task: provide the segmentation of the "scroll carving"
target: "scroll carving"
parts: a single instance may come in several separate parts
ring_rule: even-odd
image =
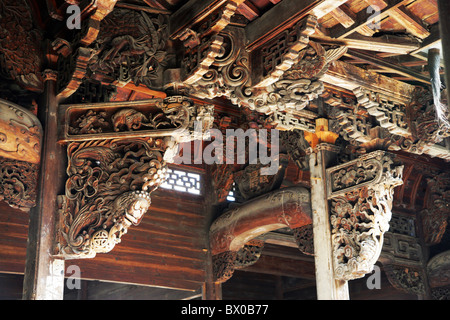
[[[202,133],[207,132],[212,126],[214,118],[214,105],[197,105],[189,98],[182,96],[171,96],[164,99],[156,99],[144,100],[128,103],[113,104],[109,103],[105,104],[100,103],[68,106],[65,113],[65,129],[62,141],[75,141],[123,137],[140,137],[145,136],[162,137],[169,136],[176,137],[178,142],[189,141],[193,138],[194,130],[194,120],[202,123]]]
[[[132,81],[136,86],[143,84],[149,87],[163,87],[161,82],[163,69],[168,59],[166,48],[166,42],[168,38],[166,17],[160,15],[155,17],[143,12],[119,8],[113,10],[116,0],[107,1],[100,1],[103,5],[98,7],[91,17],[83,22],[83,27],[78,37],[71,43],[67,43],[60,39],[54,40],[54,49],[60,54],[58,62],[60,75],[58,83],[58,88],[59,97],[66,98],[73,94],[79,87],[83,79],[101,75],[113,85],[122,87]],[[64,52],[75,52],[69,55]]]
[[[61,220],[59,224],[60,228],[57,237],[56,256],[60,256],[66,259],[77,258],[92,258],[98,253],[105,253],[111,251],[131,225],[138,225],[151,204],[151,193],[165,180],[166,164],[162,156],[166,147],[162,139],[151,139],[117,140],[103,140],[83,142],[74,142],[69,144],[67,152],[68,158],[66,189],[65,195],[57,197]]]
[[[225,282],[231,278],[235,270],[239,269],[243,269],[256,263],[260,257],[264,246],[264,241],[260,240],[251,240],[246,244],[238,251],[227,251],[217,255],[213,256],[213,272],[215,279],[215,281],[221,283]]]
[[[183,81],[185,85],[189,86],[193,95],[203,98],[227,97],[236,105],[246,107],[261,113],[270,114],[277,112],[299,112],[307,106],[310,101],[318,97],[324,90],[323,84],[319,79],[331,62],[337,59],[345,53],[346,47],[334,47],[326,48],[319,44],[309,40],[309,35],[314,29],[316,20],[311,16],[291,29],[287,38],[282,37],[286,43],[269,43],[262,50],[263,67],[264,71],[260,74],[261,66],[250,66],[250,55],[245,49],[245,33],[239,28],[229,26],[220,32],[200,39],[196,42],[190,41],[185,44],[188,48],[183,62],[184,77]],[[193,39],[191,35],[185,39]],[[279,115],[276,121],[284,115]]]
[[[0,200],[3,200],[11,206],[11,207],[19,209],[26,212],[36,205],[37,187],[38,176],[39,168],[38,164],[15,160],[7,159],[0,157]]]
[[[402,184],[402,173],[403,167],[394,162],[392,155],[381,151],[376,151],[342,165],[327,169],[328,191],[328,197],[330,201],[330,217],[332,228],[332,239],[335,279],[348,280],[359,278],[372,271],[373,267],[379,256],[382,248],[384,233],[388,230],[390,221],[393,196],[393,189],[397,186]]]
[[[12,207],[27,211],[36,205],[36,201],[39,165],[40,161],[41,145],[43,133],[41,125],[38,119],[29,111],[8,101],[0,100],[0,193],[0,197]]]
[[[422,219],[422,226],[425,242],[429,245],[437,244],[440,242],[448,224],[448,218],[450,215],[450,176],[446,171],[428,179],[428,192],[427,207],[419,213]]]
[[[195,104],[189,98],[182,96],[170,96],[164,99],[154,99],[121,103],[102,103],[64,106],[61,121],[65,123],[64,133],[61,142],[68,143],[67,152],[68,163],[65,193],[57,198],[60,216],[55,245],[55,255],[67,259],[92,258],[98,253],[106,253],[112,250],[131,226],[139,224],[151,204],[151,194],[166,178],[167,164],[173,161],[178,151],[178,143],[188,142],[195,138],[203,139],[204,134],[203,130],[198,138],[194,129],[194,121],[200,121],[205,131],[211,128],[214,118],[214,108],[210,105],[204,106]]]
[[[42,32],[33,26],[32,11],[25,0],[5,0],[0,3],[0,64],[4,74],[8,74],[15,82],[25,89],[37,92],[42,92],[43,88],[43,80],[41,74],[44,58],[41,51],[41,44],[43,40]]]
[[[427,283],[426,271],[424,267],[424,260],[425,258],[420,239],[416,235],[416,219],[412,216],[406,216],[394,213],[390,222],[390,227],[389,231],[385,233],[383,246],[379,261],[382,263],[388,279],[394,288],[411,294],[422,295],[426,294],[426,281]]]

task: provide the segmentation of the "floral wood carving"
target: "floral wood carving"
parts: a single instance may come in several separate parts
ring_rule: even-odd
[[[215,281],[221,283],[225,282],[231,278],[235,270],[239,269],[243,269],[252,265],[256,263],[259,259],[262,253],[264,246],[264,241],[258,240],[253,239],[247,243],[238,251],[227,251],[217,255],[213,257],[213,272]]]
[[[194,120],[202,123],[202,133],[207,132],[212,126],[214,118],[214,105],[197,105],[189,98],[182,96],[171,96],[164,99],[153,99],[124,103],[99,103],[67,106],[64,117],[65,127],[63,141],[76,141],[97,139],[144,137],[167,137],[171,136],[176,138],[178,142],[189,141],[193,138],[194,130]]]
[[[424,240],[427,245],[432,245],[440,243],[446,229],[448,223],[448,219],[450,215],[450,175],[448,172],[444,172],[428,178],[428,189],[427,207],[420,212],[422,223],[422,227],[424,236]]]
[[[102,20],[113,11],[115,5],[118,0],[90,0],[77,3],[82,11],[81,22],[81,28],[70,41],[59,38],[55,39],[52,43],[53,50],[58,55],[57,64],[58,73],[57,94],[58,98],[67,98],[77,91],[80,85],[87,75],[88,67],[90,60],[97,53],[92,44],[98,37]]]
[[[161,67],[165,65],[166,53],[165,49],[168,36],[166,19],[161,15],[152,18],[148,13],[125,9],[117,8],[102,21],[99,34],[95,42],[93,43],[94,53],[89,62],[88,69],[94,73],[102,73],[110,76],[117,81],[117,85],[122,86],[131,81],[137,86],[141,83],[149,87],[154,86],[158,78],[162,78]]]
[[[39,167],[39,165],[27,162],[9,159],[7,159],[0,157],[0,200],[3,200],[12,207],[27,212],[36,205],[37,186]]]
[[[151,204],[151,193],[165,180],[166,165],[163,156],[166,147],[162,139],[147,138],[149,139],[123,139],[76,142],[69,144],[67,152],[68,160],[66,191],[65,195],[57,197],[60,215],[59,229],[57,236],[56,255],[66,259],[79,258],[93,258],[98,253],[105,253],[111,251],[131,225],[138,225]]]
[[[394,187],[403,184],[402,177],[403,167],[395,163],[392,155],[382,151],[376,151],[344,164],[327,169],[328,191],[328,197],[330,201],[330,217],[332,228],[332,239],[335,279],[348,280],[359,278],[372,271],[373,267],[379,256],[382,248],[384,233],[388,230],[391,213]]]
[[[41,45],[43,38],[42,32],[33,26],[32,11],[25,0],[5,0],[0,2],[0,68],[22,87],[28,90],[38,92],[42,92],[43,88],[43,80],[40,74],[44,58],[42,54]]]
[[[0,198],[7,202],[12,207],[27,211],[36,204],[36,191],[38,180],[38,176],[41,148],[41,144],[43,133],[41,125],[38,119],[29,111],[8,101],[0,100]]]

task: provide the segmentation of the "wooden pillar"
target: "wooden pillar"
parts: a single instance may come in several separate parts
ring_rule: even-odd
[[[42,102],[39,107],[38,116],[42,124],[44,132],[43,145],[41,155],[40,174],[38,188],[37,205],[30,212],[29,229],[23,291],[23,300],[52,300],[63,299],[64,285],[64,260],[52,258],[55,222],[57,212],[56,201],[57,195],[64,191],[64,180],[65,156],[62,146],[57,143],[58,130],[57,115],[58,104],[56,98],[56,75],[55,71],[45,70],[44,75],[45,86]]]
[[[333,256],[333,251],[331,237],[331,230],[329,208],[326,190],[326,168],[334,154],[335,146],[327,144],[319,144],[313,150],[309,158],[311,181],[311,201],[313,216],[313,229],[314,245],[315,267],[317,295],[318,300],[349,300],[348,284],[347,281],[338,281],[334,279]]]
[[[221,283],[215,281],[210,243],[209,232],[210,227],[216,215],[216,209],[217,195],[212,180],[212,167],[207,165],[206,172],[205,186],[203,190],[205,195],[204,200],[204,209],[206,217],[205,222],[206,222],[205,227],[205,245],[206,249],[205,251],[206,255],[205,260],[205,281],[202,288],[202,300],[222,300],[222,287]]]
[[[438,0],[439,21],[439,25],[442,45],[444,62],[445,70],[445,77],[447,92],[448,101],[450,101],[450,23],[449,19],[450,11],[450,1],[446,0]]]

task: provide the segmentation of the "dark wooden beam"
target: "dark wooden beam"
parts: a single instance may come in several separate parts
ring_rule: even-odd
[[[399,65],[392,62],[387,59],[381,59],[377,57],[370,54],[361,52],[357,50],[351,49],[346,54],[347,56],[361,60],[366,61],[366,62],[394,73],[399,74],[426,84],[430,84],[430,78],[418,72],[415,72],[410,68]]]
[[[448,101],[450,101],[450,90],[448,89],[450,86],[450,21],[449,17],[450,13],[450,2],[447,0],[438,0],[438,5],[440,25],[440,35],[446,35],[441,38],[442,44],[442,48],[444,60],[445,72],[445,80],[447,88]]]
[[[269,40],[284,30],[290,27],[308,15],[314,15],[319,18],[329,13],[347,1],[348,0],[306,0],[302,1],[296,0],[284,0],[275,6],[260,17],[252,22],[246,27],[247,49],[252,50],[263,43]]]
[[[313,280],[315,279],[315,269],[314,262],[309,262],[292,259],[288,258],[271,256],[265,255],[263,254],[256,263],[242,270],[243,271],[274,275],[283,276]]]
[[[350,28],[346,28],[340,24],[337,25],[329,30],[330,32],[330,36],[334,38],[344,38],[353,33],[361,30],[368,27],[366,26],[370,23],[373,22],[374,12],[369,10],[362,10],[356,14],[356,22]],[[389,16],[393,9],[395,9],[412,1],[410,0],[386,0],[387,6],[381,10],[377,18],[381,21]]]
[[[37,205],[30,212],[30,217],[24,280],[23,295],[23,300],[50,300],[63,298],[64,284],[64,261],[52,258],[54,248],[55,228],[57,217],[57,206],[56,199],[58,195],[63,193],[64,189],[65,161],[65,153],[63,147],[58,144],[58,105],[56,97],[56,74],[52,71],[44,71],[45,86],[42,104],[38,108],[38,115],[44,129],[44,133],[37,201]]]
[[[389,15],[393,18],[401,25],[410,33],[415,36],[421,39],[427,38],[430,34],[430,33],[419,18],[415,17],[405,6],[401,6],[396,8],[391,9]]]
[[[219,8],[227,2],[226,0],[204,0],[200,1],[194,0],[190,0],[170,16],[170,37],[174,39],[178,38],[178,37],[183,30],[187,28],[191,25],[196,23],[202,20]]]

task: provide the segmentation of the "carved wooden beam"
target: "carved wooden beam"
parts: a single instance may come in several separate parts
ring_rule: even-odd
[[[115,138],[164,137],[180,138],[183,134],[189,135],[194,129],[194,121],[202,121],[202,127],[204,131],[211,127],[214,117],[213,105],[197,105],[189,98],[182,96],[171,96],[164,99],[155,99],[125,102],[84,104],[76,105],[63,105],[60,109],[60,120],[64,124],[60,139],[61,142],[94,140],[99,140]]]
[[[0,178],[0,198],[6,201],[10,206],[27,211],[36,204],[36,192],[38,175],[41,153],[41,148],[43,133],[41,125],[38,119],[29,111],[8,101],[0,99]]]
[[[44,86],[41,74],[44,58],[41,48],[43,37],[41,30],[37,29],[33,23],[32,12],[25,0],[13,1],[15,0],[9,0],[0,2],[0,11],[1,15],[0,24],[0,64],[4,74],[8,75],[22,87],[28,90],[42,93]]]
[[[249,24],[246,28],[246,37],[248,41],[246,49],[252,51],[266,42],[278,35],[286,29],[291,27],[308,15],[314,16],[318,19],[334,10],[349,0],[310,0],[304,1],[288,0],[284,0],[271,9],[262,16]]]
[[[450,215],[450,174],[447,172],[442,172],[429,177],[428,176],[426,207],[420,213],[425,244],[430,245],[434,245],[440,243],[446,229],[448,223],[448,219]]]
[[[414,216],[408,216],[400,214],[394,212],[391,219],[390,223],[389,231],[385,233],[383,246],[379,260],[382,264],[390,283],[397,289],[406,292],[422,296],[427,295],[428,285],[428,279],[425,264],[425,252],[421,245],[421,241],[416,234],[416,220]]]
[[[200,1],[190,0],[174,13],[170,18],[170,36],[173,40],[183,36],[187,29],[196,29],[196,26],[202,25],[201,27],[202,31],[209,30],[207,33],[212,32],[219,32],[230,22],[230,18],[239,6],[245,0],[212,0]]]
[[[54,256],[65,259],[92,258],[98,253],[105,253],[112,250],[130,226],[138,224],[151,205],[151,194],[165,180],[167,164],[173,161],[178,152],[178,143],[190,141],[195,138],[203,138],[194,135],[194,121],[201,122],[204,130],[201,134],[210,129],[213,122],[213,106],[196,106],[188,97],[172,96],[167,98],[121,103],[104,103],[85,105],[61,106],[61,119],[66,125],[60,143],[68,143],[67,152],[68,162],[65,195],[58,196],[58,207],[60,219],[57,223],[56,239]]]
[[[373,23],[375,18],[381,21],[390,15],[393,9],[399,8],[401,6],[411,1],[409,0],[389,0],[385,2],[388,4],[383,8],[381,8],[379,15],[375,16],[373,14],[370,10],[362,10],[356,14],[356,23],[351,26],[350,28],[346,28],[339,24],[329,30],[331,38],[344,38],[350,35],[355,32],[362,31],[366,28],[368,24]]]
[[[359,278],[372,271],[374,265],[378,259],[382,249],[384,233],[389,229],[389,223],[392,213],[393,189],[403,183],[402,178],[403,167],[394,162],[393,155],[380,151],[376,151],[344,164],[326,169],[327,183],[327,195],[330,202],[330,217],[332,229],[333,258],[334,276],[336,280],[349,280]]]
[[[210,237],[211,251],[216,271],[216,281],[223,282],[230,278],[235,267],[235,260],[240,250],[251,240],[260,235],[279,228],[288,227],[293,229],[302,227],[311,223],[311,209],[309,192],[305,188],[297,187],[290,187],[275,191],[253,199],[223,214],[213,222],[210,228]]]

